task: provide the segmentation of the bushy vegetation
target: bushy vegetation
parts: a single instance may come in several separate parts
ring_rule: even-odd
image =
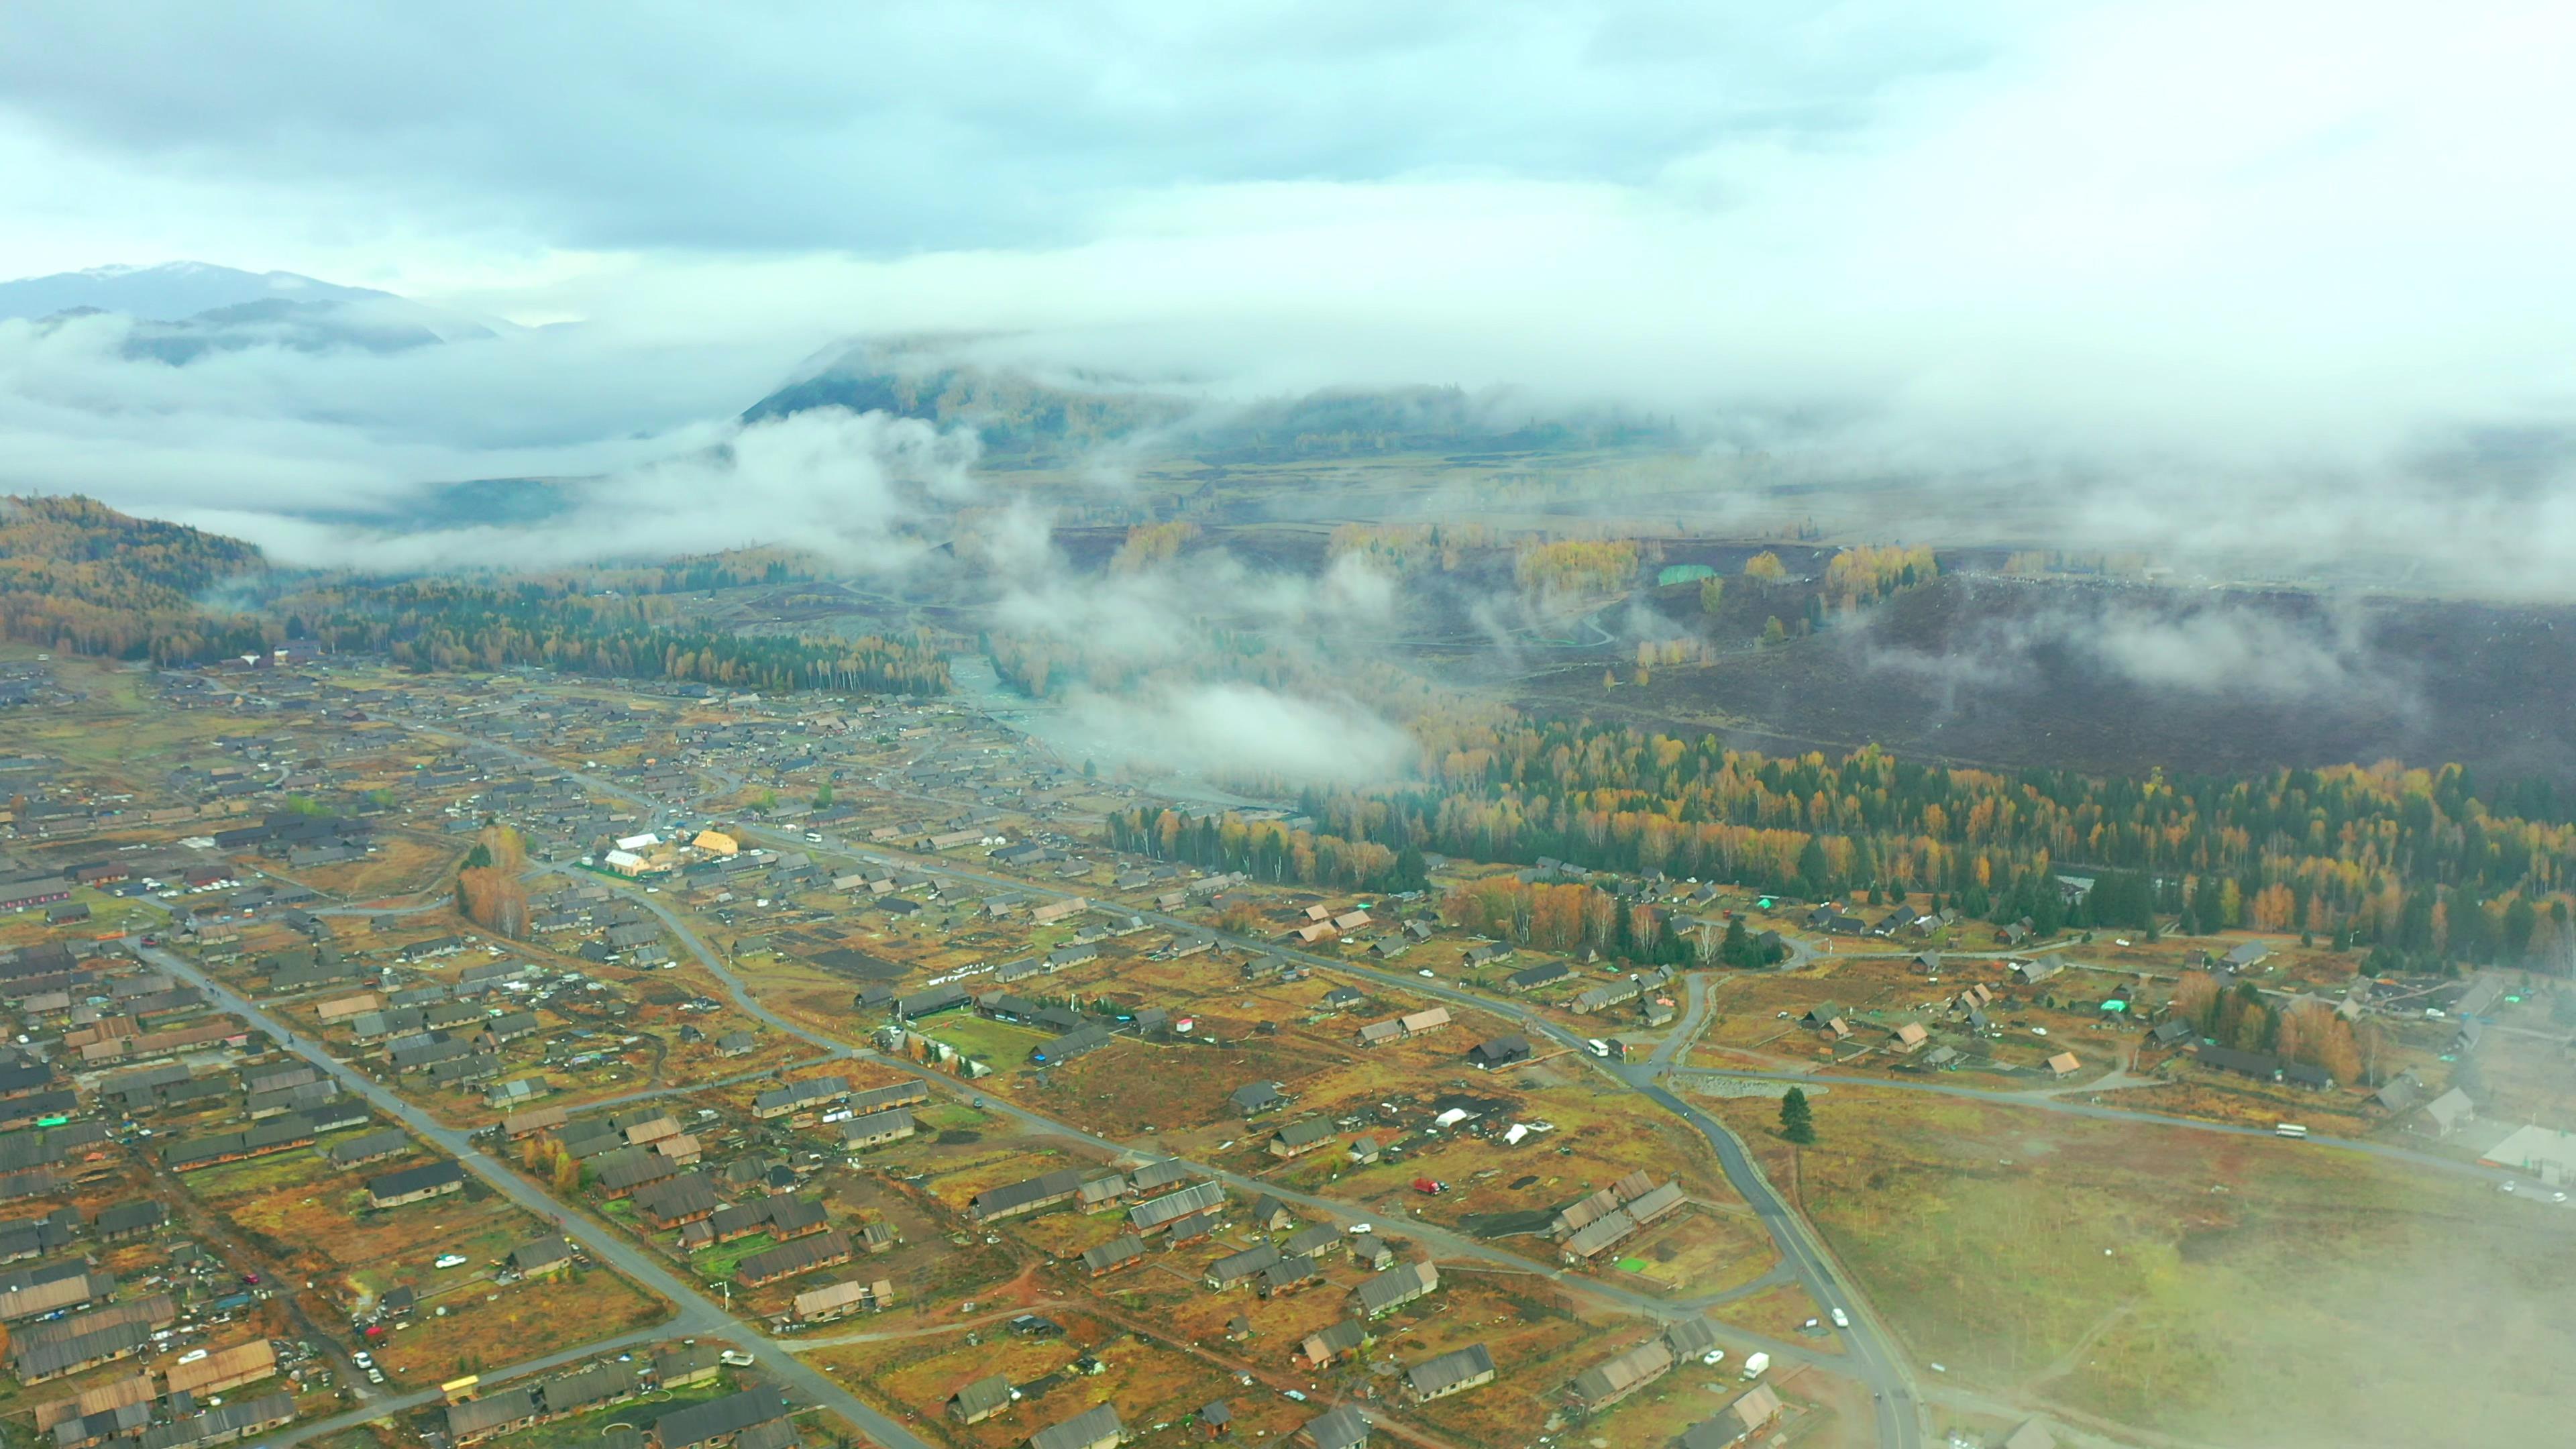
[[[1560,540],[1524,546],[1515,558],[1515,578],[1523,591],[1533,593],[1596,593],[1625,587],[1636,575],[1640,549],[1634,540]]]
[[[1906,589],[1931,582],[1940,575],[1933,552],[1929,547],[1861,546],[1838,553],[1827,564],[1823,592],[1833,607],[1846,611],[1870,604]]]
[[[1121,547],[1111,560],[1110,568],[1113,573],[1138,573],[1175,558],[1183,547],[1198,537],[1200,532],[1198,525],[1184,520],[1132,526]]]

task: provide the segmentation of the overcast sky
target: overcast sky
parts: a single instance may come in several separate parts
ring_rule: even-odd
[[[396,359],[242,356],[180,369],[123,360],[113,341],[0,325],[0,483],[84,488],[165,511],[280,508],[445,478],[628,467],[723,436],[723,420],[836,339],[926,328],[1006,329],[1037,356],[1269,391],[1332,381],[1518,383],[1548,395],[1831,424],[1849,455],[1941,469],[2031,459],[2166,478],[2378,478],[2465,433],[2554,438],[2576,424],[2576,293],[2565,261],[2576,212],[2575,21],[2564,2],[2455,6],[2275,3],[1857,5],[1082,5],[244,4],[0,7],[0,170],[13,188],[0,276],[183,258],[304,273],[557,329]]]

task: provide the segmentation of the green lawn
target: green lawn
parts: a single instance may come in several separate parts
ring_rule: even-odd
[[[969,1014],[959,1014],[938,1022],[925,1033],[1000,1071],[1015,1069],[1028,1063],[1031,1052],[1053,1038],[1051,1033],[994,1021]]]
[[[716,1281],[733,1277],[740,1259],[777,1245],[766,1230],[730,1242],[711,1246],[691,1254],[688,1259],[690,1270],[700,1275],[703,1281]]]

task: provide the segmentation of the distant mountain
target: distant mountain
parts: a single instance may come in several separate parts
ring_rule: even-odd
[[[571,479],[493,478],[435,484],[402,496],[399,502],[353,507],[313,506],[292,510],[294,516],[312,521],[404,532],[490,525],[529,526],[545,523],[567,512],[577,500],[577,490],[567,486]]]
[[[177,321],[218,309],[263,302],[313,303],[395,299],[393,293],[337,285],[289,272],[254,273],[203,263],[182,261],[143,267],[111,266],[0,283],[0,318],[36,318],[79,309],[91,309],[158,321]]]
[[[306,352],[348,350],[387,353],[494,335],[491,329],[469,319],[382,294],[356,301],[265,299],[212,309],[177,321],[137,320],[123,347],[127,356],[184,365],[211,354],[273,345]]]
[[[838,406],[862,413],[879,411],[949,427],[970,426],[978,432],[987,455],[1020,458],[1112,442],[1183,420],[1195,407],[1185,400],[1115,381],[1094,389],[1040,381],[1022,373],[943,361],[934,345],[898,342],[861,344],[817,372],[761,399],[741,416],[747,424],[821,407]]]
[[[1470,392],[1456,387],[1346,388],[1253,402],[1212,402],[1120,379],[1041,380],[1025,373],[952,361],[932,342],[863,343],[821,369],[761,399],[742,415],[746,423],[831,405],[975,428],[989,458],[1035,462],[1102,444],[1149,440],[1214,461],[1254,462],[1419,451],[1517,451],[1675,442],[1670,424],[1609,410],[1550,411],[1507,389]]]

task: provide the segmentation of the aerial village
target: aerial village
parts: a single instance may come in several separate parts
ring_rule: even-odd
[[[1774,1177],[1795,1167],[1772,1127],[1787,1081],[1898,1080],[2081,1101],[2153,1081],[2158,1110],[2251,1131],[2393,1141],[2518,1175],[2529,1198],[2560,1203],[2576,1154],[2535,1074],[2509,1070],[2547,996],[2510,975],[2419,982],[2338,975],[2292,939],[2078,940],[1966,920],[1921,901],[1789,901],[1714,882],[1433,858],[1419,890],[1340,894],[1113,847],[1099,822],[1153,801],[959,705],[585,684],[538,675],[424,679],[281,651],[212,670],[20,661],[10,673],[0,873],[0,1310],[10,1439],[68,1449],[176,1449],[232,1442],[777,1449],[833,1443],[1084,1449],[1200,1438],[1307,1445],[1832,1444],[1872,1415],[1845,1343],[1849,1308],[1787,1258],[1722,1161],[1720,1143],[1753,1140]],[[1693,947],[1683,964],[1638,968],[1461,924],[1460,892],[1578,887]],[[2210,991],[2369,1026],[2370,1054],[2343,1072],[2211,1039]],[[1956,1414],[1953,1443],[2059,1443],[2038,1421]]]

